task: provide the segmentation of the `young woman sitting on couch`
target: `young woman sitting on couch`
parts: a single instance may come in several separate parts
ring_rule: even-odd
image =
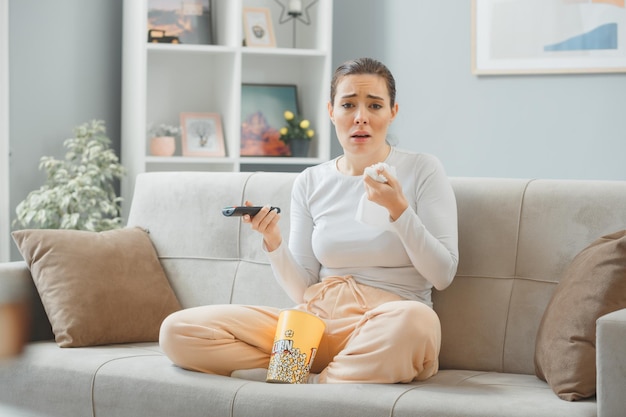
[[[266,206],[254,217],[244,216],[243,221],[263,235],[263,244],[278,281],[299,309],[312,313],[324,320],[326,327],[308,378],[308,383],[404,383],[428,378],[437,373],[441,338],[440,322],[431,304],[431,288],[444,289],[452,282],[458,262],[456,201],[451,186],[439,160],[430,155],[397,149],[387,142],[387,131],[398,112],[395,81],[387,66],[373,59],[361,58],[344,63],[337,68],[331,83],[328,111],[343,150],[342,156],[303,171],[295,180],[291,201],[291,227],[287,246],[279,228],[280,214]],[[211,305],[182,310],[171,315],[162,324],[160,342],[163,350],[174,363],[185,369],[251,379],[265,380],[280,309],[272,307],[233,305]],[[374,169],[373,177],[363,173]]]

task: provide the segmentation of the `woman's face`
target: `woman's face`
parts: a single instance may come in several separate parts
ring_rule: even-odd
[[[360,74],[345,76],[338,81],[334,103],[328,103],[329,115],[334,125],[340,144],[346,154],[360,155],[387,150],[386,143],[387,129],[396,116],[398,108],[397,103],[391,106],[389,93],[384,78],[371,74]]]

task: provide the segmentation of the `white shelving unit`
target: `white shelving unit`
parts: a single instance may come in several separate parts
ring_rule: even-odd
[[[125,218],[132,198],[136,174],[148,171],[295,171],[330,159],[330,126],[326,106],[331,75],[332,43],[332,0],[320,0],[309,8],[310,25],[297,22],[295,49],[293,43],[293,23],[278,24],[282,7],[274,0],[212,0],[214,45],[156,44],[147,42],[147,0],[125,0],[123,29],[122,142],[121,160],[129,173],[122,182],[122,193]],[[298,88],[298,99],[301,113],[310,121],[316,133],[307,158],[281,157],[258,157],[240,156],[241,98],[241,87],[244,83],[267,84],[295,84]],[[207,112],[221,114],[226,146],[226,157],[182,157],[180,139],[173,157],[149,156],[148,126],[162,123],[177,125],[182,112]],[[271,48],[243,46],[243,7],[266,7],[270,9],[277,46]],[[308,6],[312,0],[302,0],[303,7]],[[281,0],[283,4],[288,4],[288,0]]]

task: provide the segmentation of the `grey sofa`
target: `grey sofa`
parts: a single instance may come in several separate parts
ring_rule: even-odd
[[[579,251],[598,237],[626,227],[626,182],[463,178],[451,178],[458,203],[460,263],[455,281],[447,290],[433,293],[434,307],[441,319],[443,334],[440,372],[428,381],[409,384],[303,385],[270,384],[186,371],[175,367],[160,351],[157,342],[60,349],[51,338],[50,326],[40,304],[34,303],[33,339],[19,357],[0,365],[0,404],[52,416],[186,416],[466,416],[622,417],[626,409],[626,310],[617,311],[598,320],[598,397],[572,403],[558,398],[546,383],[535,377],[533,360],[536,334],[543,314],[564,268]],[[237,220],[222,217],[220,208],[247,200],[282,207],[282,229],[288,232],[290,192],[295,173],[176,173],[142,173],[137,179],[128,224],[147,228],[169,280],[183,308],[213,303],[248,303],[288,307],[293,305],[277,286],[261,247],[260,236]],[[18,280],[33,290],[29,271],[23,262],[0,263],[0,282]]]

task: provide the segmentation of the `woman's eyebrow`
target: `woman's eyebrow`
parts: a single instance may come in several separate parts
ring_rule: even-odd
[[[372,99],[384,101],[384,98],[382,97],[371,94],[369,94],[368,93],[367,98]],[[343,99],[352,98],[357,96],[356,92],[351,94],[347,94],[340,97]]]

